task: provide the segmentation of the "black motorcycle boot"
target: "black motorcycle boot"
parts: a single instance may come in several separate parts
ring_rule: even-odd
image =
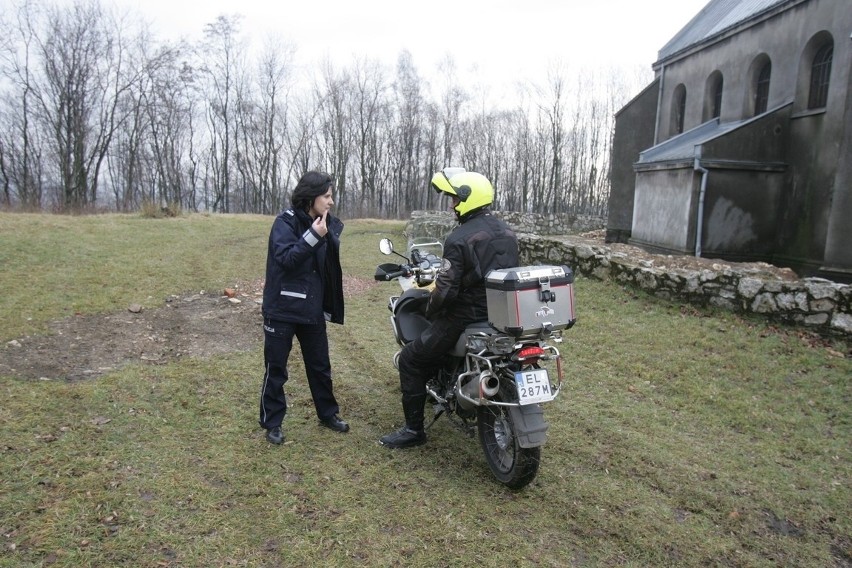
[[[379,440],[381,444],[389,448],[406,448],[418,446],[426,443],[426,435],[424,427],[424,408],[426,395],[412,396],[407,396],[403,395],[402,402],[406,423],[403,427],[396,431],[386,435]]]

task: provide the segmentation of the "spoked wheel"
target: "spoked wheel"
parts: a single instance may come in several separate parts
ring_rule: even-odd
[[[512,489],[520,489],[532,482],[538,471],[540,460],[540,447],[523,448],[519,446],[511,416],[508,407],[496,406],[483,406],[478,408],[478,415],[477,419],[479,439],[489,466],[495,477],[503,484]],[[494,400],[506,400],[501,392]]]

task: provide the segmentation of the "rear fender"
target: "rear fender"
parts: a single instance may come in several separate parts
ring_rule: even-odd
[[[508,410],[511,417],[515,434],[518,440],[519,445],[523,448],[529,448],[541,446],[545,443],[548,424],[544,419],[543,408],[538,404],[532,404],[530,405],[509,407]]]

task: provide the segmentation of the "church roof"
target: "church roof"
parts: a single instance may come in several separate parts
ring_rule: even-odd
[[[666,162],[671,163],[689,161],[705,158],[718,159],[725,158],[725,156],[712,156],[702,155],[704,151],[703,145],[739,129],[744,128],[773,114],[792,104],[788,101],[770,109],[764,114],[735,121],[721,122],[719,118],[715,118],[681,134],[675,136],[641,152],[635,165],[644,166]]]
[[[784,4],[797,4],[803,0],[710,0],[707,5],[658,52],[658,63],[688,48],[704,42],[755,19],[759,19],[763,15]]]
[[[702,144],[721,136],[741,126],[746,121],[741,121],[722,123],[716,118],[697,127],[665,141],[640,153],[638,164],[647,164],[661,162],[690,161],[700,156],[700,148]]]

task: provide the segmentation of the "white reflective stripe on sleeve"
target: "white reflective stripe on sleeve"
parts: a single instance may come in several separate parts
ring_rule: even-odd
[[[288,296],[302,299],[306,299],[306,294],[287,291],[281,290],[280,295],[284,296]]]
[[[319,239],[312,233],[309,228],[303,235],[303,237],[310,246],[314,247],[319,243]]]

